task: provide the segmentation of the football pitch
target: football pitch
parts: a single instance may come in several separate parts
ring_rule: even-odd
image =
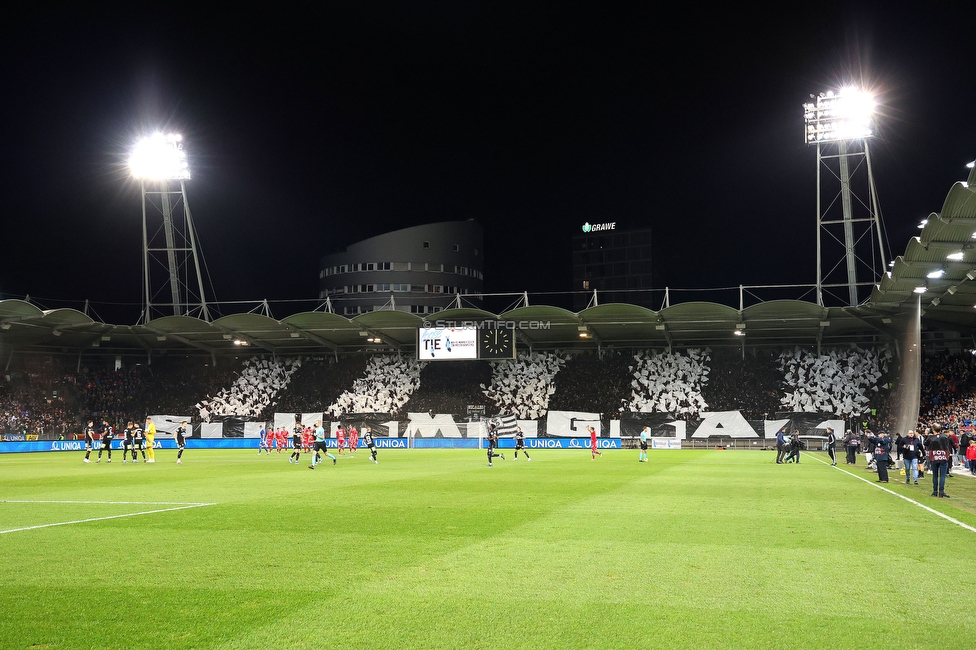
[[[946,489],[952,499],[933,499],[929,478],[907,487],[896,471],[884,491],[863,468],[832,467],[805,453],[800,465],[775,465],[772,451],[650,451],[649,463],[637,463],[637,451],[610,450],[592,462],[588,451],[532,450],[532,462],[507,456],[489,469],[484,452],[469,450],[381,450],[375,465],[366,451],[309,469],[287,463],[287,454],[267,456],[253,451],[187,449],[184,465],[175,465],[175,451],[158,450],[156,464],[123,465],[118,451],[112,464],[83,464],[79,453],[3,454],[0,463],[0,648],[255,648],[939,648],[976,648],[976,599],[971,559],[976,545],[976,480],[953,476]]]

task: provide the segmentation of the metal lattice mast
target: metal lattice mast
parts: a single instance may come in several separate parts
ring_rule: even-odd
[[[858,306],[863,288],[872,286],[878,282],[885,270],[886,257],[880,221],[880,212],[868,148],[868,139],[874,135],[873,120],[874,100],[869,94],[849,88],[836,93],[829,91],[814,98],[815,102],[804,104],[805,143],[817,147],[817,280],[816,289],[818,305],[825,306],[825,293],[848,306]],[[834,289],[847,296],[842,298],[830,290]]]

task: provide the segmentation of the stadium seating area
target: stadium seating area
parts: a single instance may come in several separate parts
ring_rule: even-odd
[[[685,415],[694,418],[699,410],[715,411],[740,410],[747,419],[761,419],[778,411],[804,410],[803,398],[818,408],[854,404],[853,414],[881,427],[889,422],[890,391],[886,355],[854,350],[826,352],[819,358],[808,350],[747,350],[744,358],[738,349],[681,351],[673,354],[621,351],[567,355],[550,353],[524,354],[506,365],[483,362],[433,362],[421,364],[412,359],[392,356],[316,357],[275,362],[268,359],[220,358],[215,368],[208,357],[161,357],[149,365],[134,364],[119,370],[89,364],[78,369],[76,358],[17,355],[0,383],[0,432],[73,436],[88,417],[119,423],[151,413],[200,416],[216,419],[235,410],[232,399],[249,400],[249,419],[270,419],[275,411],[314,412],[352,412],[379,409],[402,417],[409,412],[466,414],[468,404],[486,404],[488,413],[517,411],[523,417],[542,417],[549,409],[613,414],[625,410],[661,410],[661,405],[700,405],[686,410]],[[976,407],[976,359],[971,352],[927,354],[923,360],[922,416],[947,422],[969,420]]]

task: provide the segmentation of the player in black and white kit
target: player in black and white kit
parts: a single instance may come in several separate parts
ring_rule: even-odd
[[[113,427],[109,424],[107,420],[103,420],[102,424],[101,441],[101,445],[98,452],[96,463],[101,462],[102,453],[107,450],[107,462],[112,463],[111,454],[111,443],[114,438],[115,433]]]
[[[826,428],[827,440],[827,450],[832,462],[831,461],[831,466],[837,466],[836,457],[836,451],[835,453],[837,438],[833,429],[829,427]]]
[[[141,451],[143,460],[146,458],[145,447],[145,434],[143,428],[138,424],[134,424],[133,435],[133,440],[132,459],[134,463],[137,462],[136,455],[137,450]]]
[[[488,449],[487,453],[489,466],[492,467],[492,457],[500,457],[505,460],[504,454],[494,452],[498,444],[498,436],[495,425],[492,423],[488,425]]]
[[[187,421],[182,421],[181,425],[176,429],[175,435],[178,451],[176,463],[178,464],[182,464],[181,458],[186,445]]]
[[[93,421],[89,420],[84,430],[85,448],[86,452],[84,460],[85,463],[90,463],[90,454],[93,449],[94,441],[94,434]]]
[[[369,426],[364,426],[363,431],[363,442],[369,450],[371,455],[371,461],[378,465],[377,452],[370,428]]]
[[[134,434],[134,430],[132,421],[128,421],[125,429],[123,433],[123,464],[127,463],[127,456],[131,450],[133,461],[135,463]]]
[[[302,436],[304,432],[304,425],[300,422],[297,421],[293,429],[292,442],[293,451],[289,458],[289,463],[299,464],[300,456],[302,449]]]
[[[515,440],[515,446],[514,459],[517,460],[519,451],[521,450],[529,462],[531,459],[524,447],[524,433],[520,427],[516,427]]]

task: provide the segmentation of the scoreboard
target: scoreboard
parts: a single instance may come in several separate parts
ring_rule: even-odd
[[[505,328],[469,326],[446,328],[424,327],[418,329],[418,359],[430,361],[471,360],[475,359],[488,360],[513,359],[516,355],[514,331]]]

